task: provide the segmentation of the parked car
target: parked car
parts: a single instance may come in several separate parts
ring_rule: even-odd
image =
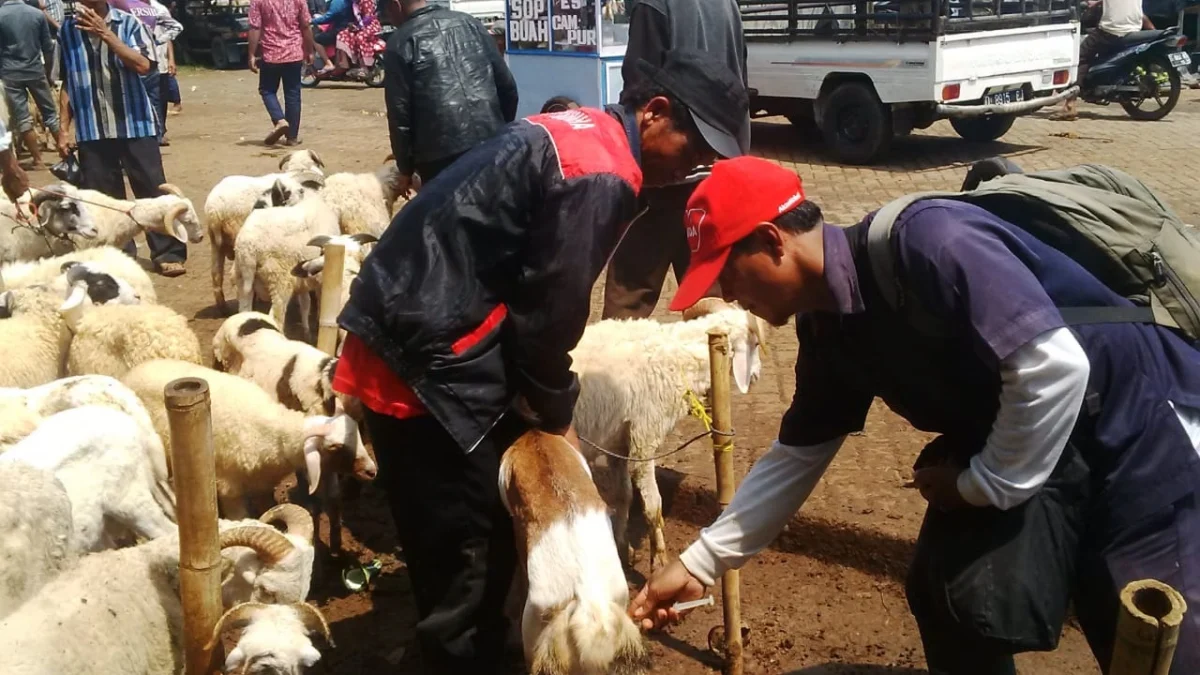
[[[178,18],[184,26],[184,31],[176,45],[187,62],[194,63],[202,56],[207,58],[215,68],[224,69],[243,67],[246,63],[249,24],[248,20],[249,0],[187,0]]]

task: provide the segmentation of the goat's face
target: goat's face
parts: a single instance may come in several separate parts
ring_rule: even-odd
[[[55,236],[62,236],[73,234],[90,239],[98,237],[98,231],[91,215],[79,202],[73,199],[59,198],[42,201],[38,207],[38,218],[41,225],[46,231]]]
[[[377,473],[377,466],[363,444],[355,421],[342,412],[331,417],[310,417],[306,422],[306,438],[304,452],[311,493],[317,489],[321,473],[326,470],[353,475],[359,480],[368,481],[373,480]]]

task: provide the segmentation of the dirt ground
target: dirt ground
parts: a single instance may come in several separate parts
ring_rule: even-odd
[[[926,437],[878,406],[863,433],[850,439],[801,513],[777,542],[745,568],[742,577],[743,618],[749,629],[746,672],[818,675],[906,675],[925,672],[920,639],[904,599],[903,580],[925,504],[914,491],[901,488]],[[1186,167],[1200,121],[1200,98],[1188,91],[1176,112],[1162,123],[1133,124],[1116,110],[1090,109],[1076,125],[1060,126],[1041,118],[1021,119],[1004,142],[972,147],[954,137],[945,123],[897,142],[891,160],[873,168],[840,167],[827,159],[817,143],[772,120],[755,125],[755,150],[800,172],[810,197],[820,202],[832,222],[851,222],[890,197],[916,189],[956,189],[969,161],[1001,152],[1034,169],[1094,160],[1136,171],[1194,222],[1200,206]],[[381,494],[368,485],[346,510],[348,552],[359,561],[382,560],[386,571],[372,593],[350,594],[332,573],[314,580],[314,599],[332,623],[337,648],[326,651],[316,673],[419,673],[419,656],[413,641],[414,612],[408,580]],[[261,174],[274,170],[284,151],[261,146],[269,124],[249,73],[188,70],[180,75],[185,112],[169,119],[171,146],[163,151],[168,180],[182,187],[200,211],[207,191],[226,174]],[[304,94],[303,145],[318,151],[331,171],[371,171],[390,153],[382,91],[324,85]],[[740,477],[773,438],[794,386],[795,337],[789,328],[773,334],[762,377],[749,395],[736,398],[737,468]],[[701,445],[666,460],[658,473],[666,504],[668,543],[676,554],[717,514],[711,454]],[[706,633],[721,622],[719,609],[704,609],[652,642],[656,673],[703,674],[719,669],[719,662],[706,648]],[[209,342],[222,317],[213,305],[209,276],[210,256],[207,243],[192,248],[186,277],[156,280],[160,301],[187,315],[203,343]],[[1081,675],[1098,673],[1079,631],[1068,627],[1057,652],[1020,657],[1022,675]],[[668,442],[696,433],[696,424],[688,419]],[[647,571],[644,557],[630,579]],[[599,284],[593,300],[593,318],[598,314]],[[38,174],[37,183],[51,182],[48,174]]]

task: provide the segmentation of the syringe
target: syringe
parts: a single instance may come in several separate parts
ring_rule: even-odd
[[[715,604],[714,598],[711,594],[703,598],[693,601],[681,602],[677,602],[670,608],[676,612],[681,612],[701,607]]]

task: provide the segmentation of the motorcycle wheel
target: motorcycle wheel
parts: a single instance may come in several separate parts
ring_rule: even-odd
[[[1136,98],[1124,98],[1119,102],[1127,114],[1134,119],[1148,121],[1160,120],[1172,111],[1178,102],[1182,87],[1180,75],[1165,56],[1155,56],[1139,63],[1130,79],[1142,92],[1143,96]],[[1164,96],[1162,77],[1166,76],[1168,89]]]
[[[371,88],[379,88],[384,86],[385,82],[385,72],[383,67],[382,58],[376,58],[376,59],[364,82]]]
[[[306,64],[303,67],[300,80],[300,86],[307,88],[312,88],[317,86],[320,81],[317,76],[315,66]]]

